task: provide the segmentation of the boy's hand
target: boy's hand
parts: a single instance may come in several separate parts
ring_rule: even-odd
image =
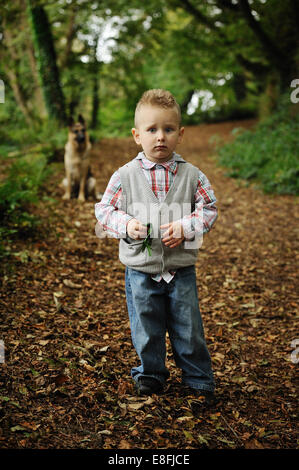
[[[147,234],[147,230],[146,226],[136,219],[132,219],[128,222],[127,227],[127,234],[128,234],[130,238],[132,238],[136,240],[146,238]]]
[[[183,242],[185,237],[184,236],[183,228],[180,222],[181,221],[175,221],[168,224],[161,225],[159,229],[167,229],[163,234],[162,242],[169,248],[173,248],[178,246]]]

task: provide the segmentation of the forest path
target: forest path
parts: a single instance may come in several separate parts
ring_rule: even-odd
[[[5,274],[1,290],[2,329],[6,355],[1,368],[1,398],[4,406],[1,415],[0,447],[70,448],[178,448],[296,448],[296,393],[294,381],[296,364],[291,360],[292,342],[296,339],[297,277],[296,256],[296,214],[298,206],[294,197],[265,195],[260,191],[225,176],[225,170],[217,166],[210,137],[217,134],[226,141],[234,127],[252,127],[252,120],[188,127],[178,151],[184,158],[199,167],[209,177],[218,201],[219,217],[211,232],[205,237],[196,267],[199,298],[208,345],[212,359],[219,401],[215,409],[203,410],[193,396],[185,397],[180,392],[179,371],[175,368],[169,342],[167,364],[172,374],[165,394],[147,399],[136,398],[130,375],[130,368],[137,363],[131,342],[124,287],[124,267],[118,262],[118,240],[98,239],[95,235],[94,202],[61,201],[62,189],[56,185],[63,175],[63,166],[51,177],[46,189],[47,195],[57,197],[57,202],[43,203],[38,211],[48,226],[48,230],[41,230],[39,239],[16,243],[14,249],[21,254],[17,258],[17,268]],[[135,156],[137,150],[132,138],[103,139],[93,147],[92,166],[99,185],[99,190],[103,192],[113,171]]]

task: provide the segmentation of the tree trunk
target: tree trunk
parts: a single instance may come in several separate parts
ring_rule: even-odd
[[[8,78],[15,100],[25,118],[27,124],[32,126],[32,117],[29,110],[27,106],[26,99],[23,92],[22,88],[20,84],[21,82],[19,78],[18,68],[19,66],[19,57],[15,49],[14,44],[14,38],[6,24],[5,25],[5,34],[4,38],[6,47],[8,52],[8,59],[5,61],[3,61],[3,67],[4,71]]]
[[[34,54],[34,49],[32,43],[30,43],[32,42],[28,43],[27,48],[29,60],[31,70],[34,81],[35,89],[35,102],[37,110],[38,116],[42,118],[46,118],[47,114],[43,97],[42,92],[39,81],[39,76],[36,61]]]
[[[92,109],[91,124],[90,126],[92,129],[96,129],[98,124],[98,114],[100,102],[99,97],[99,81],[98,77],[94,74],[93,80],[92,101]]]
[[[92,69],[92,80],[93,84],[92,91],[92,104],[91,123],[90,127],[93,129],[96,129],[98,125],[98,113],[100,104],[99,91],[99,84],[100,68],[101,64],[97,58],[97,50],[98,38],[96,38],[95,43],[93,49],[93,61],[91,65]]]
[[[246,97],[247,92],[246,91],[246,82],[244,74],[240,73],[235,73],[233,76],[232,85],[235,95],[236,99],[238,103],[242,102]]]
[[[20,82],[17,74],[13,71],[11,67],[5,67],[4,65],[4,70],[9,80],[13,93],[15,99],[21,111],[25,118],[27,124],[31,126],[32,124],[32,118],[28,109],[27,110],[26,101],[24,98],[22,90],[19,85]]]
[[[272,72],[267,78],[265,90],[263,94],[261,95],[259,105],[259,119],[262,120],[266,118],[271,115],[277,104],[278,98],[279,98],[280,80],[279,74],[277,72],[275,73]]]
[[[293,58],[286,54],[284,52],[278,44],[263,29],[259,21],[256,20],[252,13],[248,0],[239,0],[240,10],[249,27],[253,32],[263,47],[265,54],[272,66],[272,68],[277,70],[280,76],[280,87],[282,91],[288,88],[292,77],[293,68]]]
[[[76,24],[75,20],[76,20],[77,9],[78,7],[73,4],[69,19],[68,25],[66,33],[66,43],[64,49],[64,54],[63,54],[59,63],[61,69],[68,66],[72,50],[73,41],[75,37],[76,31]]]
[[[44,8],[33,0],[27,0],[28,9],[35,49],[37,57],[38,70],[46,106],[50,118],[57,120],[61,123],[64,123],[66,119],[65,106],[64,98],[59,78],[59,71],[57,66],[55,50],[51,31],[46,12]]]
[[[180,106],[182,115],[186,114],[188,107],[188,106],[195,91],[195,89],[191,89],[193,90],[189,90]]]

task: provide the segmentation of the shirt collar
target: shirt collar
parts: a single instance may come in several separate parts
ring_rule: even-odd
[[[169,160],[165,162],[157,163],[153,162],[147,158],[146,157],[144,153],[145,152],[139,152],[136,158],[137,159],[141,160],[142,166],[143,168],[148,170],[153,168],[157,165],[162,165],[165,169],[174,173],[176,172],[177,164],[178,161],[183,162],[185,162],[180,155],[179,155],[174,152],[170,160]]]

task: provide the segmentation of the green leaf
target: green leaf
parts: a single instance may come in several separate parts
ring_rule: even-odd
[[[0,400],[6,402],[7,402],[11,399],[8,397],[4,396],[0,396]]]
[[[142,252],[147,248],[149,256],[151,256],[152,252],[151,249],[151,245],[152,241],[150,237],[150,235],[152,232],[152,224],[148,223],[150,224],[147,224],[147,235],[144,241],[143,240],[142,248]]]
[[[14,432],[21,431],[25,431],[27,430],[23,427],[19,425],[17,425],[15,426],[10,428],[11,431]]]
[[[208,444],[208,442],[206,438],[200,434],[197,436],[197,438],[200,444]]]
[[[193,437],[193,436],[189,431],[183,430],[184,434],[186,438],[186,439],[191,440],[195,439]]]

